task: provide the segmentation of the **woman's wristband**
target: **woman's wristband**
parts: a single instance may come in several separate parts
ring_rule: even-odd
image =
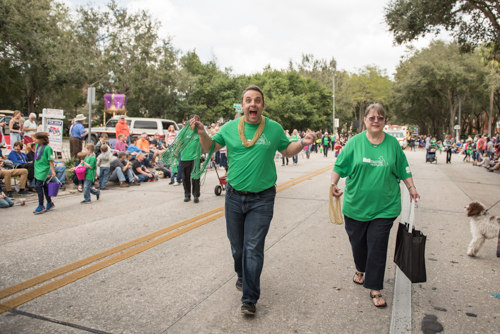
[[[412,187],[416,189],[417,188],[413,185],[409,187],[408,188],[409,191]]]
[[[302,146],[303,147],[307,146],[303,143],[303,138],[300,139],[300,143]]]

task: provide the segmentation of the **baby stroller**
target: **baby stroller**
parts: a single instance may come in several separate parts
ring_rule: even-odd
[[[436,157],[437,146],[433,145],[432,145],[427,149],[426,158],[426,163],[428,162],[433,163],[434,161],[437,165],[437,155]]]

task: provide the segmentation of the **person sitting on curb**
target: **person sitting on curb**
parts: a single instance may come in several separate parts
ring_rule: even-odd
[[[118,135],[118,139],[116,143],[114,149],[119,151],[122,152],[127,151],[129,145],[126,143],[127,139],[123,134],[119,134],[121,135]]]
[[[94,152],[96,156],[97,159],[101,153],[101,147],[104,145],[110,146],[108,140],[108,136],[106,133],[102,133],[99,138],[99,141],[96,143]]]
[[[137,142],[137,147],[139,147],[144,154],[146,158],[146,166],[148,166],[152,167],[156,165],[155,161],[158,154],[158,152],[151,152],[150,146],[150,142],[149,142],[147,133],[143,132]]]
[[[0,179],[4,179],[6,190],[6,194],[8,198],[13,198],[11,181],[12,177],[20,176],[20,189],[18,194],[22,195],[26,195],[29,193],[25,189],[26,184],[28,175],[28,170],[24,169],[4,169],[4,160],[0,156]]]
[[[8,208],[13,206],[14,204],[14,203],[2,190],[0,186],[0,208]]]
[[[131,162],[127,160],[127,152],[118,152],[118,158],[110,162],[110,168],[111,174],[108,180],[112,182],[116,181],[118,179],[120,183],[120,187],[128,187],[129,185],[134,186],[140,186],[140,184],[136,181],[140,179],[132,171],[132,167]],[[129,184],[126,183],[128,177]]]
[[[128,147],[127,151],[131,153],[132,155],[132,160],[134,160],[140,152],[141,154],[142,152],[142,151],[137,145],[137,141],[139,140],[135,136],[130,139],[131,143]]]
[[[145,163],[146,160],[143,153],[139,153],[136,158],[132,165],[132,169],[134,173],[138,176],[138,183],[142,182],[147,181],[151,179],[154,179],[154,175],[147,170]]]
[[[19,141],[14,143],[13,150],[9,153],[8,158],[18,170],[20,168],[28,170],[28,182],[32,182],[34,178],[34,162],[28,162],[28,158],[26,154],[22,152],[23,142]]]

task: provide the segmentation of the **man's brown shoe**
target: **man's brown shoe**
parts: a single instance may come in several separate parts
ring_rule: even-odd
[[[130,186],[140,186],[140,184],[134,181],[135,182],[130,182]]]
[[[120,187],[129,187],[129,185],[127,183],[123,182],[121,182],[120,185]]]

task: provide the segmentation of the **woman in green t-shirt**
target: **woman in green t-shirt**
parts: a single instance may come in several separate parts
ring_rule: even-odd
[[[296,142],[300,140],[300,135],[299,137],[298,130],[296,129],[294,129],[291,137],[290,138],[291,143]],[[298,154],[294,156],[293,157],[293,164],[296,165],[297,165],[298,161]]]
[[[355,265],[357,270],[353,278],[354,283],[363,284],[365,288],[370,289],[370,295],[376,307],[383,307],[387,305],[380,292],[383,288],[384,275],[386,263],[389,234],[395,220],[401,211],[401,197],[399,181],[403,180],[409,191],[411,199],[416,201],[420,198],[413,183],[412,176],[406,157],[399,144],[397,139],[384,133],[385,117],[385,111],[381,104],[371,104],[366,110],[364,120],[367,130],[353,137],[349,140],[336,161],[331,178],[333,196],[338,197],[344,193],[336,186],[340,177],[346,177],[345,194],[343,204],[343,212],[345,220],[345,227],[351,244]]]

